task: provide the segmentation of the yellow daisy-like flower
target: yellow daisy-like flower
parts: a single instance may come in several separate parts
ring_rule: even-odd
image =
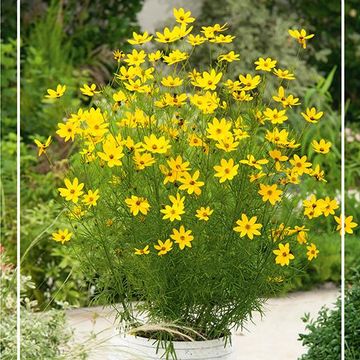
[[[65,123],[58,123],[57,125],[59,129],[56,132],[60,137],[64,139],[65,143],[66,142],[71,139],[73,141],[74,141],[75,135],[81,132],[80,128],[79,128],[78,124],[68,121]]]
[[[71,239],[73,233],[69,232],[68,229],[64,229],[64,230],[59,229],[57,232],[52,233],[52,239],[55,241],[60,242],[63,244]]]
[[[200,35],[195,35],[190,34],[187,38],[187,42],[193,46],[198,46],[204,43],[207,39],[203,37]]]
[[[216,118],[214,118],[212,123],[208,123],[207,132],[209,134],[207,137],[214,140],[218,141],[222,140],[231,136],[231,132],[230,131],[232,124],[224,118],[223,117],[220,121]]]
[[[345,233],[352,234],[353,234],[353,228],[357,227],[358,224],[354,222],[353,221],[353,216],[349,216],[342,220],[342,215],[339,216],[341,217],[334,216],[334,218],[337,224],[338,224],[336,230],[340,232],[341,235],[345,230]]]
[[[196,170],[193,175],[187,172],[183,174],[182,175],[179,179],[181,183],[180,187],[178,188],[181,190],[186,190],[190,196],[193,192],[196,196],[201,194],[201,187],[204,186],[204,182],[200,181],[198,181],[198,179],[200,175],[200,171]]]
[[[269,161],[266,159],[262,159],[256,160],[254,156],[250,154],[248,156],[247,154],[247,159],[241,160],[240,161],[241,164],[244,164],[255,168],[256,169],[261,170],[263,165],[267,164]]]
[[[46,143],[42,143],[40,140],[36,139],[34,141],[38,148],[38,156],[41,156],[44,152],[45,154],[47,149],[50,145],[52,140],[52,138],[50,135],[45,142]]]
[[[136,151],[133,158],[137,169],[140,170],[142,170],[153,165],[155,162],[155,158],[149,153],[145,152],[143,153]]]
[[[323,215],[326,217],[330,215],[334,215],[335,213],[334,209],[335,210],[339,208],[339,205],[336,199],[330,199],[330,197],[325,197],[325,199],[320,199],[318,200],[318,204],[319,206],[322,210]]]
[[[137,216],[139,212],[145,216],[148,212],[150,208],[150,204],[149,204],[147,199],[142,197],[138,197],[132,194],[131,198],[127,198],[126,197],[125,202],[129,208],[133,216]]]
[[[250,74],[245,75],[247,76],[239,75],[239,79],[243,86],[241,90],[248,91],[254,89],[258,86],[261,81],[261,79],[259,75],[255,75],[254,77]]]
[[[168,77],[164,77],[161,81],[161,84],[167,87],[177,87],[182,85],[183,81],[183,80],[178,77],[166,76]]]
[[[173,10],[173,14],[177,22],[181,24],[186,24],[191,23],[195,21],[195,17],[191,17],[191,11],[186,11],[182,8],[176,9],[175,7]]]
[[[307,251],[306,255],[307,255],[309,261],[313,261],[312,260],[317,258],[319,251],[316,246],[315,244],[311,243],[310,245],[306,247],[308,251]]]
[[[318,112],[317,111],[315,107],[311,107],[313,108],[307,108],[305,113],[301,112],[301,114],[307,122],[313,123],[317,123],[323,115],[324,114],[322,111]]]
[[[111,168],[115,166],[121,166],[122,164],[121,158],[122,159],[124,155],[123,151],[123,147],[116,142],[117,141],[110,137],[104,142],[102,146],[103,150],[102,152],[97,152],[98,157],[103,160],[107,162],[107,165]]]
[[[185,52],[181,52],[181,51],[177,49],[169,53],[169,55],[165,56],[165,55],[163,56],[164,62],[168,64],[168,65],[172,65],[178,62],[180,62],[186,60],[189,56],[190,55]]]
[[[170,236],[179,246],[180,250],[182,250],[186,247],[192,248],[191,242],[193,241],[194,237],[195,236],[191,235],[192,231],[190,230],[185,230],[184,226],[182,224],[178,230],[174,228],[173,232]]]
[[[80,91],[85,95],[91,97],[98,93],[100,92],[98,91],[96,91],[96,84],[91,84],[90,86],[86,84],[85,83],[81,89],[80,87]]]
[[[256,70],[260,70],[264,71],[271,72],[272,69],[276,67],[277,61],[270,58],[269,57],[265,59],[261,57],[256,61],[255,60],[255,65],[257,65],[255,69]]]
[[[143,34],[138,34],[135,32],[133,32],[133,39],[129,39],[128,42],[129,43],[132,45],[141,45],[150,41],[153,37],[153,36],[148,34],[148,32],[144,32]]]
[[[293,30],[289,29],[288,31],[290,36],[296,39],[300,45],[301,45],[305,50],[307,46],[306,41],[307,40],[312,38],[316,35],[312,34],[307,34],[306,30],[305,29],[297,30]]]
[[[239,61],[240,59],[240,55],[235,53],[234,51],[230,51],[229,53],[219,55],[218,57],[218,61],[220,62],[222,61],[226,61],[230,63],[234,61]]]
[[[78,179],[79,178],[75,177],[72,183],[67,177],[64,181],[66,188],[58,188],[58,192],[59,191],[61,196],[65,198],[66,201],[73,201],[71,202],[77,203],[79,198],[83,193],[82,188],[83,190],[84,184],[85,183],[79,183]]]
[[[273,250],[273,252],[276,256],[275,260],[276,264],[278,264],[282,266],[289,265],[290,260],[292,260],[295,258],[293,254],[290,252],[290,248],[289,243],[286,243],[284,246],[281,242],[279,245],[279,248],[275,250]]]
[[[83,203],[89,207],[96,206],[97,204],[97,200],[98,200],[100,196],[99,195],[99,191],[97,188],[94,192],[91,190],[89,190],[87,194],[84,195]]]
[[[158,240],[158,244],[153,246],[157,251],[158,249],[158,256],[162,256],[166,254],[170,251],[172,250],[173,243],[170,239],[166,239],[164,242],[160,240]]]
[[[155,51],[157,52],[150,53],[148,54],[148,58],[149,62],[153,63],[154,62],[155,62],[161,59],[163,55],[163,53],[159,50]]]
[[[234,231],[240,233],[240,237],[242,237],[247,236],[251,241],[254,237],[254,235],[258,236],[261,235],[260,229],[262,228],[262,224],[258,223],[256,223],[257,219],[257,216],[254,216],[249,219],[248,219],[247,215],[243,213],[241,216],[241,221],[240,219],[236,221],[237,226],[233,228]]]
[[[315,140],[312,141],[312,146],[314,151],[318,153],[325,154],[329,153],[332,143],[327,141],[323,139],[322,138],[319,142]]]
[[[294,171],[295,171],[300,175],[301,175],[308,172],[308,168],[310,168],[312,164],[311,162],[307,162],[307,156],[303,155],[305,156],[299,157],[296,153],[293,157],[293,159],[290,159],[290,162],[293,167]]]
[[[283,192],[282,190],[278,189],[277,188],[277,184],[270,185],[260,184],[260,190],[257,192],[262,196],[262,200],[265,202],[268,201],[272,204],[270,205],[275,205],[275,203],[281,201],[281,196]]]
[[[270,120],[272,124],[281,124],[287,120],[288,120],[288,117],[286,115],[286,110],[280,110],[280,111],[276,109],[266,108],[266,109],[263,113],[266,120]]]
[[[151,152],[152,153],[164,154],[170,149],[171,145],[169,144],[169,140],[166,140],[164,136],[162,136],[158,138],[153,134],[149,135],[151,136],[145,136],[143,142],[143,148],[147,151]]]
[[[146,245],[143,249],[139,249],[135,248],[135,252],[134,250],[135,255],[146,255],[150,253],[149,246],[150,245]]]
[[[231,180],[237,175],[239,166],[238,164],[234,165],[234,161],[233,159],[229,159],[228,161],[224,159],[221,159],[220,164],[213,167],[216,172],[214,176],[220,178],[219,181],[221,183],[225,182],[227,180]]]
[[[217,85],[221,79],[222,75],[222,72],[218,73],[213,69],[211,69],[210,72],[204,71],[201,76],[196,79],[196,83],[192,82],[193,85],[196,86],[203,88],[205,90],[215,90]]]
[[[195,215],[199,220],[208,221],[214,210],[212,210],[209,206],[207,207],[202,207],[196,210],[196,215]]]
[[[128,65],[132,65],[136,67],[138,67],[143,63],[144,63],[146,58],[146,54],[145,51],[141,50],[142,51],[136,51],[138,50],[134,49],[131,51],[133,52],[126,55],[126,59],[124,60]]]
[[[58,84],[56,90],[51,89],[47,89],[47,95],[45,95],[45,98],[54,99],[59,98],[63,96],[66,90],[66,85],[64,85]]]
[[[275,69],[273,69],[273,73],[278,77],[287,80],[295,80],[295,75],[291,73],[290,72],[289,70]]]

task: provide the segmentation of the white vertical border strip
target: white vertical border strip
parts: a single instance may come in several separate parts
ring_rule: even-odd
[[[345,0],[341,0],[341,215],[341,230],[342,228],[341,235],[341,360],[345,360],[345,233],[344,229],[345,213]]]
[[[16,70],[17,76],[17,138],[17,162],[16,160],[17,168],[17,360],[20,360],[20,352],[21,348],[20,344],[21,338],[21,328],[20,305],[20,287],[21,283],[20,260],[20,134],[21,136],[20,129],[20,40],[20,0],[17,0],[16,4],[17,10],[17,72]]]

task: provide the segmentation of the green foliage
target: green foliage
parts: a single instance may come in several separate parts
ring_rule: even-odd
[[[11,131],[16,131],[16,59],[16,40],[9,40],[6,44],[1,41],[0,45],[1,51],[1,133],[6,134]]]
[[[64,310],[52,310],[41,314],[36,312],[36,302],[29,300],[25,295],[28,290],[35,287],[30,277],[21,276],[21,294],[20,298],[21,304],[20,310],[21,324],[21,359],[27,359],[31,360],[44,359],[64,360],[69,359],[86,359],[86,353],[83,347],[71,343],[73,336],[72,330],[66,326],[66,319]],[[11,360],[16,359],[17,353],[17,318],[16,279],[15,281],[16,273],[6,254],[5,249],[1,246],[0,253],[1,261],[0,276],[1,312],[2,318],[0,324],[0,351],[1,359],[6,360]]]
[[[300,358],[303,360],[313,360],[318,359],[331,360],[340,358],[341,350],[341,334],[340,330],[341,318],[341,302],[339,298],[334,309],[330,309],[323,307],[320,311],[316,320],[311,320],[308,314],[303,319],[306,324],[307,334],[300,334],[300,339],[303,345],[308,347],[308,352]],[[345,358],[351,360],[358,360],[360,357],[360,319],[358,315],[360,311],[360,285],[359,266],[354,277],[349,279],[351,284],[346,291],[345,300]]]
[[[88,76],[86,72],[76,68],[73,62],[72,46],[71,42],[64,32],[63,24],[60,19],[60,9],[55,1],[44,17],[38,20],[34,26],[22,50],[24,54],[22,64],[23,69],[21,87],[22,94],[21,99],[21,122],[22,134],[26,138],[31,134],[45,135],[54,130],[57,123],[61,121],[58,114],[63,112],[65,108],[69,111],[73,108],[79,106],[81,102],[75,95],[79,90],[80,85],[88,81]],[[67,90],[62,98],[57,100],[49,100],[43,98],[48,88],[56,88],[57,84],[66,84]]]

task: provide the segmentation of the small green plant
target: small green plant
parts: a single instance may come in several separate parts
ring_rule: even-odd
[[[71,343],[73,336],[72,330],[66,326],[65,312],[61,310],[52,310],[41,314],[36,312],[37,308],[36,301],[30,301],[26,296],[26,292],[30,289],[34,289],[35,286],[30,277],[25,276],[21,276],[21,295],[20,299],[21,303],[20,311],[21,323],[21,359],[37,360],[40,359],[52,359],[57,360],[76,359],[78,360],[86,358],[86,353],[84,349],[81,345],[75,345]],[[6,253],[5,248],[0,245],[0,288],[1,302],[0,307],[1,311],[0,334],[0,355],[2,360],[11,360],[16,359],[17,355],[17,323],[16,272],[14,266],[10,263]]]
[[[300,360],[315,360],[319,359],[326,360],[331,360],[340,359],[341,353],[341,334],[340,330],[341,324],[341,302],[338,298],[334,309],[323,307],[320,311],[316,320],[311,320],[309,314],[304,316],[303,320],[306,324],[307,333],[301,334],[299,338],[304,346],[308,347],[307,353],[302,356]],[[357,267],[352,278],[348,279],[349,283],[345,298],[345,356],[346,360],[358,360],[360,357],[360,320],[359,316],[360,310],[360,267]]]

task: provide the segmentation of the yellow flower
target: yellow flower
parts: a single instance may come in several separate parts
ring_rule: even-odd
[[[84,195],[83,203],[84,202],[89,208],[92,206],[96,206],[97,204],[97,200],[98,200],[100,196],[99,195],[99,191],[97,188],[94,192],[91,190],[90,189],[86,195]]]
[[[230,79],[228,79],[224,84],[229,91],[230,92],[240,91],[241,89],[241,85],[240,81],[233,81]]]
[[[221,44],[222,43],[231,43],[235,37],[236,36],[229,35],[225,35],[221,34],[216,36],[212,38],[209,38],[209,42]]]
[[[180,107],[186,103],[187,98],[187,94],[185,93],[177,94],[173,94],[165,93],[163,100],[163,102],[165,105],[166,106],[175,106]]]
[[[300,158],[299,156],[295,154],[293,157],[294,158],[290,160],[290,162],[296,172],[300,175],[301,175],[308,172],[308,168],[310,168],[312,164],[309,162],[307,162],[307,156],[305,156],[305,155]]]
[[[183,209],[183,208],[173,205],[174,206],[166,205],[165,208],[159,211],[165,215],[161,218],[165,220],[168,219],[172,222],[175,220],[181,220],[181,215],[185,213],[185,212]]]
[[[266,108],[266,109],[263,114],[264,114],[266,120],[270,120],[272,124],[281,124],[287,120],[288,118],[286,115],[286,110],[282,110],[278,111],[279,110],[275,109]]]
[[[181,225],[179,229],[180,230],[178,230],[174,228],[173,231],[172,235],[169,236],[179,245],[180,250],[183,250],[186,246],[190,248],[192,247],[191,242],[195,238],[191,235],[192,231],[190,230],[186,231],[183,225]]]
[[[307,239],[308,235],[306,231],[299,231],[297,235],[297,240],[299,244],[305,244],[307,243]]]
[[[280,265],[282,266],[287,265],[288,267],[290,260],[292,260],[295,258],[293,254],[290,251],[289,243],[286,243],[284,246],[281,242],[279,245],[279,249],[273,250],[273,252],[276,256],[275,262]]]
[[[123,165],[121,160],[124,155],[123,151],[123,147],[120,145],[118,145],[115,139],[111,137],[108,137],[102,146],[103,150],[103,152],[97,152],[97,154],[102,160],[106,161],[108,166],[111,168],[114,166],[119,166]]]
[[[240,59],[240,55],[235,53],[234,51],[230,51],[229,53],[223,54],[218,56],[218,60],[219,62],[224,61],[226,61],[230,63],[234,61],[239,61]]]
[[[270,58],[269,57],[265,59],[261,57],[256,61],[255,60],[255,65],[257,65],[255,69],[256,70],[261,70],[269,72],[276,66],[277,61]]]
[[[133,32],[133,39],[129,39],[128,42],[129,43],[132,45],[141,45],[150,41],[153,37],[153,36],[148,34],[148,32],[144,32],[143,34],[138,34],[135,32]]]
[[[253,182],[260,179],[265,176],[266,176],[266,173],[265,173],[261,171],[259,172],[258,173],[249,175],[249,181],[252,182]]]
[[[56,132],[60,137],[64,139],[65,143],[66,142],[71,139],[73,141],[76,134],[80,133],[81,130],[80,129],[77,124],[69,121],[65,122],[67,123],[58,123],[58,128],[59,128]]]
[[[254,235],[261,235],[260,229],[262,228],[262,224],[258,223],[256,223],[257,218],[258,217],[254,216],[249,219],[248,219],[247,215],[243,213],[241,216],[241,221],[240,219],[236,221],[237,226],[233,228],[234,231],[240,233],[240,237],[244,237],[246,235],[251,240],[253,239]]]
[[[189,56],[190,55],[185,52],[181,52],[180,50],[176,49],[168,54],[168,56],[163,55],[164,62],[170,65],[186,60]]]
[[[269,151],[269,154],[272,159],[275,160],[275,167],[277,171],[280,171],[281,167],[281,162],[284,162],[288,160],[288,157],[284,155],[282,155],[281,151],[274,149],[276,150],[273,150]]]
[[[288,107],[296,106],[300,105],[299,100],[299,98],[295,98],[293,95],[285,96],[285,91],[283,87],[281,85],[278,90],[278,94],[275,96],[273,96],[274,101],[279,102],[284,106],[282,107]]]
[[[183,80],[178,77],[173,78],[172,76],[167,76],[169,77],[165,77],[161,80],[161,84],[167,87],[177,87],[183,84]]]
[[[52,138],[53,137],[49,136],[44,144],[42,143],[37,139],[34,140],[34,141],[38,148],[38,156],[40,156],[44,153],[46,153],[47,148],[50,146]]]
[[[210,217],[214,210],[210,209],[209,205],[208,207],[201,207],[201,208],[196,210],[196,215],[195,215],[199,220],[208,221]]]
[[[193,36],[195,35],[190,34],[187,38],[187,42],[193,46],[197,46],[200,45],[206,41],[206,40],[208,40],[200,35]]]
[[[307,35],[306,30],[302,29],[300,31],[298,30],[293,30],[289,29],[288,31],[290,36],[296,39],[300,45],[302,45],[303,48],[306,49],[306,40],[310,39],[314,37],[314,34],[311,34]]]
[[[233,159],[229,159],[229,161],[225,160],[226,159],[221,159],[220,164],[213,167],[216,172],[215,177],[220,177],[219,182],[222,183],[226,181],[227,180],[232,180],[237,174],[239,165],[234,165],[234,161]]]
[[[214,140],[219,141],[229,137],[231,134],[230,130],[232,124],[224,118],[223,117],[220,121],[216,118],[214,118],[212,123],[208,123],[207,132],[209,134],[207,137]]]
[[[218,73],[213,69],[212,68],[210,72],[204,71],[202,74],[202,76],[198,77],[196,83],[192,82],[193,85],[196,86],[203,88],[205,90],[215,90],[218,83],[221,79],[222,75],[222,72]]]
[[[86,212],[81,206],[74,206],[69,210],[68,215],[68,216],[74,219],[78,220],[87,213]]]
[[[125,57],[125,56],[124,52],[119,50],[120,49],[117,49],[113,51],[113,53],[114,59],[118,61],[118,62],[122,61],[120,60]]]
[[[307,251],[306,255],[307,255],[309,261],[310,261],[317,258],[319,251],[316,246],[315,244],[311,243],[310,245],[306,247],[308,251]]]
[[[150,253],[149,246],[150,245],[146,245],[143,249],[139,249],[135,248],[135,252],[133,252],[137,255],[146,255]]]
[[[312,141],[312,146],[314,151],[318,153],[325,154],[329,153],[332,144],[330,143],[332,142],[327,142],[323,139],[322,138],[319,142],[315,140]]]
[[[154,247],[157,251],[158,249],[158,255],[160,256],[164,255],[170,251],[172,250],[173,243],[170,239],[166,239],[165,242],[163,242],[160,240],[158,240],[158,245],[154,245]]]
[[[155,51],[157,52],[150,53],[148,54],[148,58],[149,62],[155,62],[161,59],[163,54],[162,53],[160,50]]]
[[[138,152],[140,151],[135,151],[134,156],[133,158],[137,169],[140,170],[142,170],[146,168],[144,167],[149,167],[153,165],[155,163],[155,159],[154,158],[151,154],[146,152],[142,153]]]
[[[353,216],[351,216],[345,217],[344,222],[342,219],[342,215],[339,216],[341,217],[334,216],[334,218],[338,225],[337,226],[336,231],[339,231],[341,235],[342,234],[344,230],[346,232],[344,233],[353,234],[353,228],[357,227],[358,224],[354,222],[353,221]],[[343,230],[343,226],[344,224],[344,228]]]
[[[150,208],[150,206],[147,199],[142,197],[138,197],[132,194],[131,198],[127,198],[126,197],[125,202],[129,208],[133,216],[137,216],[139,212],[145,215],[147,214]]]
[[[85,85],[84,83],[83,88],[80,88],[81,93],[90,97],[94,96],[97,93],[99,93],[99,91],[96,91],[96,86],[95,84],[91,84],[89,87],[86,83]]]
[[[58,188],[58,192],[59,191],[61,196],[64,197],[66,201],[71,201],[75,203],[77,203],[79,198],[83,193],[82,188],[83,190],[84,184],[82,183],[79,184],[78,180],[79,179],[75,177],[72,183],[67,177],[64,181],[66,188]]]
[[[253,98],[254,97],[249,94],[248,94],[243,90],[239,91],[234,91],[232,94],[233,98],[237,101],[251,101]]]
[[[44,97],[51,99],[59,98],[63,96],[66,90],[66,85],[64,85],[58,84],[56,90],[51,89],[47,89],[47,93],[49,93]]]
[[[126,101],[127,99],[127,97],[125,93],[121,90],[117,91],[119,92],[114,93],[112,97],[115,102],[118,103],[122,103]]]
[[[288,80],[294,80],[295,78],[294,74],[290,73],[289,70],[275,69],[274,68],[273,72],[277,77]]]
[[[62,230],[60,229],[56,232],[52,233],[52,239],[55,241],[60,242],[63,244],[71,239],[71,238],[73,234],[66,229]]]
[[[176,9],[175,7],[173,10],[173,14],[175,18],[177,23],[184,24],[191,23],[195,21],[195,18],[191,17],[191,13],[190,11],[186,11],[182,8]]]
[[[203,142],[200,137],[195,134],[191,134],[190,136],[189,134],[189,145],[192,147],[201,147],[203,144]]]
[[[317,123],[324,113],[322,111],[318,112],[317,111],[315,107],[311,107],[313,108],[307,108],[305,113],[302,112],[301,114],[304,118],[307,121],[311,123]]]
[[[335,213],[334,209],[335,210],[339,208],[339,205],[336,199],[330,199],[330,197],[326,197],[325,199],[319,199],[318,202],[319,205],[322,210],[323,215],[326,217],[329,215],[334,215]]]
[[[99,108],[95,110],[96,109],[92,108],[87,113],[85,119],[87,127],[86,132],[88,135],[94,138],[102,138],[108,131],[108,129],[109,123],[105,122],[105,120],[104,116]]]
[[[159,138],[158,138],[153,134],[152,133],[149,137],[145,135],[143,142],[143,148],[148,151],[152,153],[157,153],[162,154],[166,153],[171,146],[168,139],[167,141],[163,135]]]
[[[134,91],[140,93],[148,93],[150,92],[150,88],[149,85],[143,83],[140,79],[134,80],[129,79],[128,83],[124,83],[125,86],[127,90],[132,91]]]
[[[276,184],[270,185],[260,184],[260,189],[258,192],[261,196],[262,194],[262,199],[264,202],[269,201],[273,206],[277,202],[281,201],[281,195],[283,192],[282,190],[278,189]]]
[[[220,140],[215,144],[217,148],[218,148],[227,152],[235,151],[237,148],[239,144],[239,142],[238,141],[234,141],[234,136],[231,134],[230,136]]]
[[[178,31],[175,30],[177,29],[170,30],[169,28],[165,27],[163,33],[159,32],[156,32],[157,38],[155,38],[155,41],[162,43],[170,43],[176,41],[180,38]]]
[[[174,183],[177,179],[178,174],[172,170],[167,168],[167,167],[163,165],[159,165],[159,167],[162,173],[165,175],[164,184],[165,184],[169,183],[167,182]]]
[[[262,159],[256,160],[254,156],[250,154],[251,155],[247,155],[247,159],[245,160],[240,160],[240,163],[245,164],[249,166],[253,167],[259,170],[263,169],[262,168],[262,165],[267,164],[269,161],[266,159]]]
[[[196,193],[194,194],[199,195],[202,193],[200,187],[204,186],[204,182],[198,180],[200,173],[197,169],[191,177],[191,174],[187,172],[183,174],[182,175],[179,179],[181,183],[180,187],[178,188],[181,190],[186,190],[188,194]]]
[[[173,172],[176,173],[180,176],[182,174],[191,170],[189,166],[191,164],[187,161],[183,161],[182,157],[179,155],[175,158],[170,158],[167,162],[168,165]]]
[[[315,194],[311,195],[309,199],[303,201],[304,211],[304,215],[308,217],[310,219],[315,218],[321,216],[323,212],[322,203],[317,200]]]
[[[239,79],[241,83],[242,83],[244,87],[241,90],[247,91],[256,88],[261,81],[261,79],[259,75],[255,75],[253,78],[250,74],[245,75],[247,76],[239,75]]]
[[[136,51],[138,50],[134,49],[131,51],[133,52],[126,55],[126,59],[124,60],[128,65],[132,65],[136,67],[138,67],[143,63],[145,62],[146,55],[145,51],[141,50],[142,51]]]

